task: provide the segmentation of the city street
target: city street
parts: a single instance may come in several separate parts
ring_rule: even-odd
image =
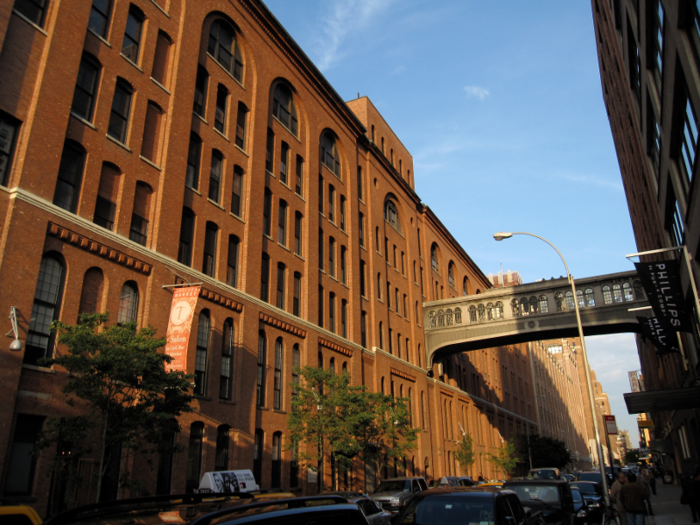
[[[652,505],[655,515],[645,517],[645,525],[683,525],[692,523],[690,508],[688,505],[680,505],[680,499],[682,490],[680,485],[666,485],[657,480],[657,494],[651,496]]]

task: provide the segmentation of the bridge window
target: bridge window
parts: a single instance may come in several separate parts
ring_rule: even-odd
[[[529,308],[530,314],[537,314],[538,312],[538,302],[536,297],[532,295],[529,299]]]
[[[438,326],[441,327],[445,325],[444,314],[445,313],[441,310],[439,310],[437,315],[438,319]]]
[[[636,280],[633,283],[633,292],[636,298],[640,299],[644,297],[644,294],[641,282],[642,281]]]
[[[548,313],[548,299],[546,295],[541,295],[539,299],[539,309],[540,313]]]
[[[617,284],[613,285],[613,298],[615,303],[622,303],[623,301],[623,297],[622,293],[621,286],[620,284]]]
[[[632,288],[630,284],[628,283],[624,283],[623,286],[624,300],[627,302],[632,301],[634,300],[634,296]]]
[[[589,288],[588,287],[585,291],[585,300],[586,306],[590,307],[594,307],[595,305],[595,301],[593,289]]]
[[[471,305],[469,308],[469,318],[470,322],[477,322],[477,311],[475,306]]]
[[[564,297],[562,293],[558,291],[555,295],[555,301],[557,305],[557,311],[561,311],[565,310],[564,303]]]
[[[485,312],[485,308],[483,304],[480,304],[478,307],[478,317],[480,322],[486,321],[485,320],[486,317]]]
[[[613,301],[612,296],[611,288],[608,284],[602,287],[603,292],[604,304],[612,304]]]
[[[490,321],[495,319],[495,316],[494,307],[493,303],[488,303],[486,307],[487,315],[487,319]]]
[[[503,303],[499,301],[498,301],[495,306],[495,315],[496,319],[500,319],[503,318]]]
[[[566,299],[566,310],[573,310],[575,309],[575,305],[574,301],[573,292],[569,291],[567,291],[565,295]]]
[[[455,308],[455,323],[457,324],[461,324],[462,322],[461,312],[461,308]]]
[[[529,311],[528,302],[527,298],[520,299],[521,315],[525,316],[529,315]]]
[[[436,326],[435,312],[431,311],[429,314],[429,318],[430,326],[431,328],[435,328]]]
[[[520,315],[520,310],[519,303],[517,299],[513,299],[511,302],[512,313],[513,317],[519,317]]]
[[[579,290],[576,291],[577,299],[579,307],[582,308],[586,306],[586,304],[583,291],[579,289]]]
[[[453,324],[453,313],[451,309],[448,309],[446,312],[446,318],[447,324],[448,326]]]

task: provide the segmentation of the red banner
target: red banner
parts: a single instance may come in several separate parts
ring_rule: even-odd
[[[179,371],[186,372],[187,355],[187,351],[193,318],[197,301],[200,291],[199,285],[190,287],[176,288],[174,291],[166,337],[167,341],[165,348],[165,353],[173,358],[170,364],[166,365],[166,371]]]

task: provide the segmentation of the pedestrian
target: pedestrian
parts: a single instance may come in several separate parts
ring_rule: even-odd
[[[610,496],[612,504],[615,504],[615,507],[620,518],[620,525],[627,525],[627,518],[626,513],[620,500],[619,499],[619,493],[622,487],[627,481],[627,477],[624,472],[620,472],[617,478],[613,484],[612,484]]]
[[[657,495],[656,488],[656,476],[653,470],[651,470],[650,472],[651,476],[650,474],[649,484],[653,495]]]
[[[618,498],[622,503],[626,514],[628,525],[644,525],[644,516],[647,510],[645,502],[648,498],[648,494],[644,487],[638,483],[636,475],[630,472],[627,476],[627,481],[619,491]]]

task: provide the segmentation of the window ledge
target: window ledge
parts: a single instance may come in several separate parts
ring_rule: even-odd
[[[207,56],[211,58],[213,62],[219,66],[228,76],[232,79],[244,90],[245,90],[245,88],[243,84],[231,74],[231,72],[226,69],[222,64],[220,64],[216,58],[208,52],[207,51]]]
[[[201,115],[195,111],[193,111],[193,114],[198,118],[204,123],[207,125],[208,125],[208,121]]]
[[[166,17],[170,18],[170,17],[167,11],[154,0],[151,0],[151,1]]]
[[[301,200],[304,202],[306,202],[305,198],[300,194],[295,191],[295,195]]]
[[[56,374],[55,370],[51,368],[23,363],[22,368],[48,374]]]
[[[281,243],[278,243],[278,246],[287,251],[291,253],[291,250],[285,245]]]
[[[150,77],[151,81],[154,83],[169,95],[171,95],[171,92],[167,88],[154,78],[152,77]]]
[[[299,254],[296,253],[293,255],[302,261],[306,262],[306,259],[304,258]]]
[[[264,406],[256,405],[256,409],[259,410],[265,411],[269,411],[270,409]]]
[[[214,126],[214,131],[222,137],[228,142],[230,142],[230,139],[222,132],[215,127]]]
[[[139,155],[139,157],[140,159],[159,171],[162,171],[162,168],[147,158],[141,155]]]
[[[218,208],[224,211],[226,210],[218,203],[210,198],[207,198],[208,202],[212,204]]]
[[[236,403],[235,401],[227,399],[223,399],[219,398],[218,401],[219,403],[231,405],[235,405]]]
[[[124,54],[120,53],[120,56],[135,68],[142,73],[143,73],[143,71],[140,66],[139,66],[126,56]]]
[[[242,148],[236,144],[234,142],[234,145],[239,151],[245,155],[245,156],[250,157],[250,155]]]
[[[186,184],[186,188],[198,195],[201,196],[201,193],[196,189],[190,186],[187,186]]]
[[[88,32],[93,34],[96,37],[103,43],[109,47],[111,48],[112,47],[110,42],[90,28],[88,28]]]
[[[336,282],[338,282],[338,280],[336,276],[334,275],[329,275],[329,278]]]
[[[283,185],[288,189],[291,191],[291,188],[287,182],[282,181],[281,176],[279,180],[282,185]]]
[[[265,173],[273,178],[277,178],[274,173],[266,168]]]
[[[211,398],[205,395],[194,394],[194,398],[199,400],[210,401],[211,401]]]
[[[273,409],[273,412],[276,413],[283,414],[287,414],[287,411],[282,409]]]
[[[108,134],[106,134],[106,138],[113,142],[130,153],[132,153],[132,150],[125,144]]]
[[[37,30],[46,36],[48,36],[48,35],[47,31],[43,29],[43,28],[32,21],[24,15],[17,10],[13,8],[12,12],[30,25],[35,29]]]
[[[270,235],[263,233],[263,237],[269,240],[274,242],[274,240]]]
[[[89,121],[72,112],[69,114],[74,118],[78,120],[82,123],[86,125],[96,131],[97,131],[97,129],[95,125]]]
[[[244,224],[247,222],[244,219],[237,215],[232,212],[229,212],[231,216],[238,220]]]
[[[369,299],[365,296],[361,296],[361,299],[367,302],[369,302]]]

